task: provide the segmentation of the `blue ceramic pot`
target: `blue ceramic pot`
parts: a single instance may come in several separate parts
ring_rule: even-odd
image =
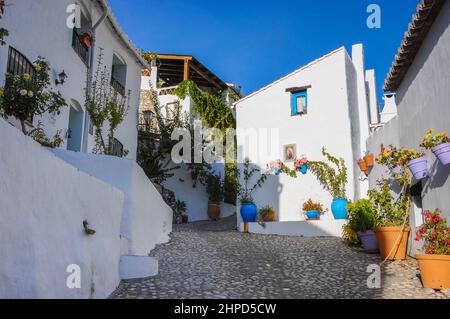
[[[278,176],[279,174],[280,176],[281,170],[281,169],[274,169],[274,174]]]
[[[306,175],[308,171],[308,167],[305,163],[305,165],[302,165],[299,169],[300,172],[305,175],[305,173]]]
[[[332,203],[331,209],[335,219],[339,220],[342,219],[347,219],[348,217],[347,209],[348,201],[345,199],[339,198],[335,198]]]
[[[243,221],[246,223],[256,222],[258,212],[257,207],[255,204],[251,203],[242,204],[242,205],[240,210]]]
[[[319,215],[319,211],[315,210],[311,211],[307,211],[306,214],[308,219],[319,219],[320,213]]]

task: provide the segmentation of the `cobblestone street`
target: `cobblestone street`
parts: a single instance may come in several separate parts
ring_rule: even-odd
[[[176,299],[189,298],[361,298],[445,298],[444,295],[431,289],[423,289],[417,274],[419,274],[417,263],[412,259],[402,262],[387,263],[382,269],[382,289],[368,289],[366,282],[369,275],[366,271],[369,265],[381,262],[379,255],[367,254],[346,245],[338,238],[303,238],[241,234],[235,230],[234,217],[216,223],[210,222],[202,222],[175,226],[171,242],[158,247],[152,254],[159,259],[159,273],[156,277],[122,282],[112,298],[172,298]]]

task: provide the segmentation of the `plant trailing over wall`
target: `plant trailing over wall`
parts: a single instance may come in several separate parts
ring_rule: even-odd
[[[131,92],[129,90],[127,96],[123,96],[116,91],[111,84],[111,75],[106,66],[103,65],[103,50],[100,51],[97,61],[96,71],[93,77],[90,89],[86,88],[86,108],[88,112],[94,128],[95,146],[93,150],[95,154],[115,155],[113,147],[115,132],[120,124],[122,123],[128,113],[129,107],[128,103]],[[109,130],[105,139],[103,132],[106,125]],[[128,151],[124,150],[123,156],[127,155]]]
[[[230,107],[224,99],[222,94],[212,94],[208,92],[203,92],[191,81],[185,81],[180,83],[174,93],[183,101],[187,96],[191,97],[194,103],[194,111],[199,114],[200,117],[204,124],[210,128],[217,128],[225,132],[226,129],[231,128],[235,128],[235,121]]]
[[[252,169],[250,161],[247,158],[244,163],[243,177],[244,181],[244,185],[239,185],[239,193],[240,197],[239,197],[241,204],[246,204],[254,202],[252,194],[256,189],[261,188],[267,179],[267,175],[263,174],[257,179],[253,186],[250,186],[250,182],[253,178],[255,174],[260,172],[259,168],[253,167]]]
[[[186,202],[178,200],[177,200],[174,205],[175,220],[179,223],[181,222],[182,218],[186,213],[187,209],[187,205]]]
[[[61,108],[67,105],[60,92],[53,91],[50,87],[50,65],[44,58],[40,57],[34,62],[34,70],[33,74],[25,73],[22,76],[6,73],[5,86],[3,90],[1,102],[4,116],[12,116],[18,119],[21,123],[21,127],[24,134],[27,134],[25,123],[34,116],[43,114],[47,112],[59,114]]]
[[[424,242],[422,250],[425,254],[442,255],[450,255],[450,229],[447,225],[446,219],[441,217],[441,212],[438,208],[434,212],[426,211],[423,214],[425,220],[423,225],[419,229],[416,234],[415,240],[418,241],[423,240]]]
[[[337,168],[333,168],[330,164],[322,161],[309,161],[308,165],[311,171],[315,174],[319,181],[326,190],[329,191],[333,198],[339,198],[346,199],[346,185],[348,180],[347,175],[347,169],[343,158],[338,159],[327,152],[325,148],[323,148],[322,153],[327,159],[327,160]]]
[[[368,194],[370,199],[374,205],[376,210],[376,227],[393,226],[402,226],[407,218],[409,211],[410,202],[409,187],[405,185],[404,189],[396,199],[391,192],[390,181],[386,179],[377,181],[378,188],[369,190]]]
[[[236,128],[235,120],[231,109],[226,101],[226,97],[221,92],[217,94],[212,94],[208,92],[202,92],[193,81],[184,81],[178,85],[178,86],[174,93],[183,101],[187,96],[191,97],[194,103],[194,111],[199,114],[200,118],[206,127],[220,129],[223,135],[225,134],[227,129]],[[224,186],[225,190],[225,201],[229,203],[235,203],[238,192],[238,182],[237,167],[235,159],[236,155],[234,146],[234,155],[233,159],[226,158]],[[230,97],[237,100],[238,97],[229,91]],[[232,144],[236,146],[236,141]],[[226,143],[225,138],[223,143]]]

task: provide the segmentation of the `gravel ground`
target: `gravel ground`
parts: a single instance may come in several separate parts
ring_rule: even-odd
[[[274,298],[290,299],[307,298],[349,298],[353,299],[368,298],[445,298],[445,294],[421,287],[417,262],[411,258],[405,261],[385,263],[381,271],[381,288],[368,289],[367,280],[370,275],[367,271],[368,265],[379,264],[382,258],[376,254],[366,254],[358,249],[349,247],[338,238],[309,238],[242,234],[236,231],[235,218],[231,217],[217,222],[202,222],[185,225],[175,225],[171,242],[155,249],[152,255],[159,259],[159,274],[155,277],[144,279],[123,281],[112,298],[155,299],[194,299],[209,298],[220,299],[231,298],[235,299]]]

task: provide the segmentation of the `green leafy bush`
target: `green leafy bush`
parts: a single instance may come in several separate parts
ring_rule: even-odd
[[[377,182],[378,188],[369,190],[368,195],[375,208],[376,216],[376,221],[375,223],[377,227],[390,226],[402,226],[406,218],[405,214],[409,211],[410,200],[408,192],[402,192],[396,199],[391,192],[390,181],[386,179],[384,179]]]
[[[349,203],[348,208],[349,221],[348,224],[352,230],[357,232],[359,231],[364,232],[370,230],[375,227],[376,223],[376,209],[373,203],[369,200],[365,199],[361,199],[354,203]]]
[[[206,189],[208,196],[209,201],[215,203],[219,203],[223,201],[223,183],[221,177],[212,173],[207,176],[206,181]]]

